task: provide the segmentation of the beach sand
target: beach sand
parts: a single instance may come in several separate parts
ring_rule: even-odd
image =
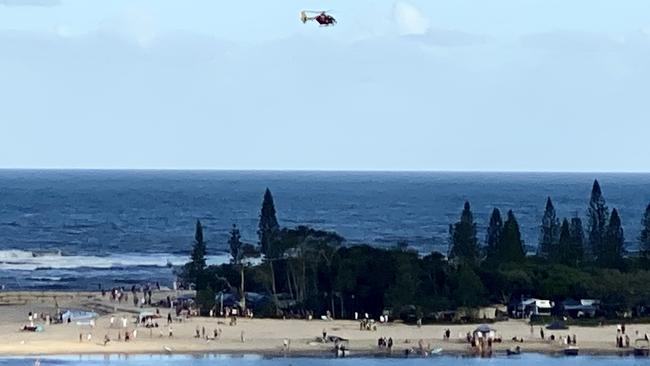
[[[161,328],[148,329],[139,326],[137,338],[128,342],[117,341],[118,331],[124,333],[119,320],[124,314],[129,320],[128,330],[135,329],[135,315],[141,309],[123,304],[117,306],[99,293],[83,292],[1,292],[0,297],[0,355],[11,355],[151,353],[189,353],[207,352],[212,353],[249,353],[271,355],[287,354],[301,355],[332,354],[333,345],[316,342],[325,328],[328,334],[348,339],[350,355],[387,353],[377,348],[377,338],[382,337],[392,337],[394,341],[393,354],[399,355],[407,348],[417,348],[419,340],[433,349],[442,348],[444,353],[461,354],[471,354],[472,350],[464,340],[464,335],[474,330],[477,325],[424,325],[420,328],[399,323],[379,324],[376,331],[360,331],[358,322],[353,320],[310,320],[250,319],[240,318],[235,326],[229,326],[229,319],[219,318],[196,317],[185,321],[172,323],[174,337],[168,337],[166,316],[170,309],[159,309],[163,318],[157,320]],[[503,339],[503,343],[495,343],[494,352],[499,353],[519,345],[524,352],[561,353],[565,346],[558,341],[553,342],[541,340],[539,334],[540,327],[535,325],[533,335],[527,322],[519,320],[510,320],[491,325]],[[552,333],[557,337],[576,334],[581,353],[598,354],[617,354],[630,352],[615,347],[616,326],[598,327],[572,327],[568,330],[555,331],[545,330],[547,340]],[[55,313],[55,299],[61,309],[68,308],[94,310],[103,314],[96,321],[95,327],[81,326],[74,323],[44,325],[44,332],[23,332],[18,329],[28,322],[29,311]],[[203,327],[210,336],[217,327],[221,328],[223,335],[217,340],[194,339],[195,329]],[[641,336],[650,331],[650,325],[627,324],[627,332],[633,343],[637,332]],[[443,341],[443,334],[446,328],[451,329],[451,340]],[[110,328],[110,313],[116,316],[116,328]],[[288,339],[290,343],[288,352],[283,349],[283,339]],[[523,337],[523,344],[510,341],[514,337]],[[165,297],[165,292],[154,293],[154,299]],[[106,334],[111,340],[105,347],[102,342]],[[91,341],[86,340],[89,333],[93,335]],[[83,341],[79,341],[79,334],[83,334]],[[243,331],[244,342],[240,339]],[[36,325],[44,323],[39,320]]]

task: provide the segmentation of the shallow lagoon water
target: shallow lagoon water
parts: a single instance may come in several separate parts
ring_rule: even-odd
[[[565,357],[557,357],[538,354],[530,354],[513,357],[503,357],[483,358],[444,356],[429,358],[351,358],[339,359],[306,357],[290,358],[277,357],[273,358],[253,355],[236,356],[201,354],[195,355],[86,355],[64,356],[49,356],[40,358],[41,365],[60,365],[71,366],[82,365],[86,366],[103,365],[130,366],[164,366],[181,365],[204,366],[219,364],[233,366],[322,366],[330,365],[343,366],[384,366],[393,365],[408,366],[443,365],[447,366],[500,365],[555,366],[606,366],[621,365],[625,366],[650,365],[650,360],[631,357],[591,356]],[[17,357],[15,358],[0,358],[0,365],[14,366],[33,365],[36,358],[29,358]]]

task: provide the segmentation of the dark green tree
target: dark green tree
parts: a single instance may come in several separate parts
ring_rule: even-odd
[[[234,223],[230,232],[230,237],[228,241],[231,257],[231,263],[239,268],[240,276],[240,302],[243,309],[246,309],[245,286],[245,280],[244,265],[243,261],[244,257],[243,243],[241,242],[241,238],[240,231]]]
[[[486,299],[485,294],[485,288],[480,278],[475,271],[472,266],[465,264],[461,264],[454,273],[452,279],[452,291],[451,296],[457,307],[474,307],[484,304]]]
[[[228,242],[229,247],[231,256],[231,264],[240,264],[243,258],[243,244],[241,241],[241,235],[239,230],[234,223],[230,232],[230,236]]]
[[[258,231],[257,232],[261,251],[265,256],[270,257],[274,256],[272,245],[275,238],[280,228],[277,220],[273,197],[271,191],[267,188],[264,194],[258,227]]]
[[[621,268],[623,263],[623,258],[625,253],[624,242],[624,234],[620,217],[617,210],[613,209],[605,234],[603,246],[599,256],[596,259],[599,264],[607,268]]]
[[[588,247],[591,256],[596,258],[603,257],[604,244],[606,232],[608,225],[608,220],[609,212],[599,184],[596,179],[593,184],[590,201],[587,213]]]
[[[638,239],[639,243],[639,250],[642,256],[646,261],[646,262],[650,260],[650,203],[646,208],[645,212],[641,221],[641,231]]]
[[[264,195],[260,215],[257,234],[259,239],[260,251],[264,254],[265,260],[268,264],[270,276],[271,289],[276,307],[278,303],[276,286],[275,273],[273,261],[278,259],[280,255],[277,251],[277,237],[280,229],[276,214],[273,197],[270,190],[267,188]]]
[[[194,242],[190,256],[189,271],[189,279],[195,286],[197,291],[203,290],[206,288],[207,280],[205,277],[206,259],[206,253],[207,249],[203,234],[203,228],[201,222],[197,220],[195,228]]]
[[[558,244],[560,233],[560,223],[557,217],[555,208],[550,197],[548,197],[546,203],[545,211],[542,220],[540,231],[538,250],[538,255],[545,258],[550,258],[555,246],[559,245]]]
[[[585,240],[584,231],[581,219],[577,216],[572,218],[570,223],[569,230],[571,241],[572,246],[570,249],[570,254],[575,260],[576,265],[582,262],[584,258],[584,250]]]
[[[456,260],[465,261],[469,263],[475,263],[479,256],[479,251],[476,227],[471,210],[469,202],[465,202],[464,207],[459,221],[453,225],[450,225],[450,236],[451,244],[449,258]]]
[[[494,208],[490,217],[489,224],[487,229],[486,242],[486,252],[488,260],[494,259],[495,254],[503,232],[503,223],[499,208]]]
[[[497,247],[496,256],[500,262],[516,262],[521,261],[525,258],[524,245],[522,240],[519,226],[515,216],[511,209],[507,214],[507,218],[504,224],[503,233],[500,241]]]
[[[576,262],[576,259],[572,257],[571,253],[574,246],[573,239],[571,235],[569,221],[566,219],[564,219],[561,226],[559,240],[557,244],[552,246],[551,250],[548,254],[548,258],[552,261],[558,263],[570,266],[575,266]]]

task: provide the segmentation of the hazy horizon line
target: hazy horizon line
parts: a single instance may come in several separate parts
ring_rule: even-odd
[[[77,171],[81,172],[86,171],[106,171],[143,172],[278,172],[333,173],[494,173],[511,174],[515,173],[529,174],[533,173],[540,174],[650,174],[650,171],[592,171],[586,170],[582,171],[578,170],[574,171],[566,170],[480,170],[476,169],[458,170],[451,170],[443,169],[439,170],[431,169],[294,169],[279,169],[275,168],[265,169],[243,169],[221,168],[198,168],[194,167],[184,168],[154,168],[146,167],[142,168],[126,167],[100,167],[96,168],[78,167],[0,167],[0,171]]]

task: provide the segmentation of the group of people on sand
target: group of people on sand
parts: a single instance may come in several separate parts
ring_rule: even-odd
[[[248,318],[252,318],[254,317],[252,308],[247,308],[243,310],[239,308],[235,307],[226,307],[220,311],[216,311],[216,306],[209,311],[209,316],[212,317],[220,316],[228,318],[229,317],[236,317],[240,316]]]
[[[577,345],[577,338],[575,334],[572,335],[562,336],[559,337],[559,340],[562,344],[567,345]],[[546,336],[543,327],[540,327],[540,336],[541,340],[546,340]],[[549,341],[553,342],[557,340],[558,340],[554,334],[551,334],[548,338]],[[531,329],[532,331],[533,327],[531,324]],[[522,337],[522,341],[523,343],[523,339]]]
[[[628,334],[626,334],[626,326],[624,323],[617,325],[616,346],[618,348],[630,348],[630,338]],[[643,338],[647,341],[649,340],[649,336],[646,332]],[[637,339],[641,338],[637,329],[636,334]]]
[[[56,324],[60,324],[64,322],[63,316],[63,312],[57,311],[56,316],[51,316],[50,313],[44,313],[33,312],[29,311],[27,318],[28,324],[24,324],[20,329],[22,331],[37,331],[41,326],[34,324],[37,322],[41,322],[47,325]],[[71,323],[71,318],[68,317],[66,322]]]
[[[153,285],[148,283],[140,286],[132,285],[130,290],[134,306],[144,307],[146,305],[152,305],[152,296],[154,288],[160,291],[160,286],[158,282]],[[113,287],[108,291],[110,301],[120,303],[129,301],[128,291],[124,287]],[[103,297],[106,297],[107,293],[108,292],[99,285]],[[142,293],[142,297],[138,297],[138,293]]]
[[[386,349],[390,352],[392,349],[393,345],[393,341],[392,337],[389,337],[387,340],[386,337],[379,337],[378,340],[377,344],[379,349]]]
[[[374,319],[369,319],[365,318],[361,320],[359,324],[360,330],[375,331],[377,330],[377,325]]]
[[[116,319],[114,315],[111,315],[110,319],[109,320],[109,327],[112,328],[118,328],[121,326],[116,323]],[[126,328],[128,324],[128,320],[126,316],[122,316],[120,319],[120,323],[122,328]]]
[[[205,326],[200,327],[197,325],[195,329],[195,334],[194,338],[199,338],[207,340],[217,340],[221,337],[222,333],[222,329],[218,327],[213,329],[212,335],[211,337],[209,333],[206,333],[206,329]]]
[[[143,307],[147,305],[152,305],[153,287],[148,284],[142,286],[137,286],[133,285],[131,288],[131,297],[133,302],[133,306],[139,307]],[[109,299],[113,302],[124,303],[128,302],[129,296],[127,291],[122,287],[113,287],[109,292]],[[106,297],[107,293],[105,289],[101,289],[102,297]],[[159,291],[160,287],[157,282],[156,287]],[[141,297],[138,296],[139,293],[143,293]]]

